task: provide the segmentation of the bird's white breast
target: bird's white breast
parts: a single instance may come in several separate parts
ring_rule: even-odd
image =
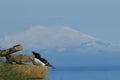
[[[37,65],[45,66],[45,64],[43,62],[36,58],[34,58],[34,64]]]

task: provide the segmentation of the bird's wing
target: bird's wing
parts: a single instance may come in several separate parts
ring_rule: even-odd
[[[48,64],[49,63],[46,59],[42,58],[39,59],[45,64]]]
[[[41,57],[42,62],[47,66],[52,68],[55,69],[55,67],[50,64],[46,59],[42,58]]]

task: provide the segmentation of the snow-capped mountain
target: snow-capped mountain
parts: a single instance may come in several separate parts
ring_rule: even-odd
[[[57,49],[59,51],[63,51],[71,49],[76,49],[80,48],[78,49],[88,48],[86,49],[90,48],[94,48],[107,47],[111,45],[110,43],[102,41],[99,40],[94,37],[91,36],[83,33],[78,30],[73,29],[69,27],[48,27],[38,26],[34,26],[36,27],[31,27],[31,28],[23,32],[15,34],[16,35],[11,35],[5,36],[4,40],[3,41],[4,45],[5,43],[5,47],[7,43],[7,46],[12,46],[12,45],[21,43],[24,47],[24,49],[35,49],[33,50],[38,49]]]

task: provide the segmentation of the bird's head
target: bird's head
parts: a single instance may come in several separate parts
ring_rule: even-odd
[[[36,52],[32,51],[32,52],[36,59],[37,58],[41,58],[40,54]]]

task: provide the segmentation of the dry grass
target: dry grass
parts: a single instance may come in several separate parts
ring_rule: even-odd
[[[31,78],[45,78],[45,75],[48,74],[48,69],[45,67],[33,65],[23,64],[21,65],[17,64],[13,64],[15,65],[10,65],[12,66],[14,70],[22,72],[23,74],[29,76]]]
[[[48,75],[48,69],[45,67],[35,65],[29,64],[9,64],[2,62],[1,58],[0,61],[0,80],[46,80],[45,77],[47,73]]]

